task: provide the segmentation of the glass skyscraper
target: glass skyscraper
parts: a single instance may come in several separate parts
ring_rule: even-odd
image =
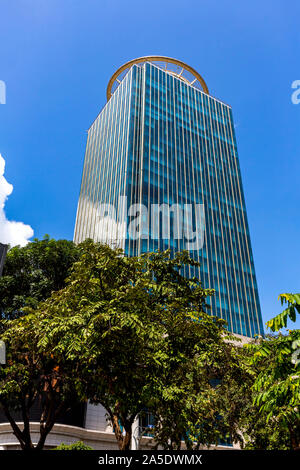
[[[122,246],[128,256],[150,251],[169,249],[173,252],[187,249],[193,258],[200,262],[200,267],[187,269],[186,275],[199,277],[204,287],[215,288],[216,294],[211,300],[212,313],[227,320],[229,331],[250,337],[263,333],[263,328],[252,252],[231,107],[210,95],[203,79],[194,69],[177,60],[161,57],[146,57],[131,61],[123,66],[113,75],[107,90],[108,101],[89,129],[76,222],[74,239],[77,243],[87,238],[104,241],[115,246]],[[202,238],[196,247],[191,248],[190,232],[196,232],[201,218]],[[139,237],[133,236],[128,227],[139,213]],[[178,227],[178,213],[182,209],[182,226]],[[202,208],[201,217],[197,217],[194,207]]]

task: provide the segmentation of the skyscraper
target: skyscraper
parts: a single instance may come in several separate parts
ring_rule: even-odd
[[[210,95],[204,80],[193,68],[175,59],[154,56],[135,59],[120,67],[112,77],[107,87],[107,103],[89,129],[74,238],[75,242],[90,238],[123,247],[128,256],[158,249],[169,249],[173,252],[187,249],[193,258],[200,262],[200,267],[187,270],[186,275],[199,277],[205,287],[214,288],[217,292],[211,301],[212,313],[227,320],[229,331],[251,337],[263,333],[261,314],[244,197],[231,107]]]

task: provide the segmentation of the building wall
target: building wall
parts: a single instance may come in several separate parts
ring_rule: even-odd
[[[119,196],[126,194],[127,175],[128,145],[132,112],[131,103],[132,69],[124,79],[111,99],[104,107],[89,129],[88,134],[80,193],[75,226],[74,241],[77,243],[87,238],[91,238],[95,240],[106,240],[113,242],[119,239],[118,226],[119,221],[117,212],[117,224],[104,226],[99,221],[100,216],[99,209],[99,204],[103,203],[112,205],[118,209]]]
[[[117,442],[113,433],[109,432],[103,432],[96,430],[91,430],[80,427],[71,426],[59,424],[55,424],[51,432],[47,437],[45,448],[46,449],[54,448],[63,443],[68,445],[78,441],[81,441],[96,450],[118,450]],[[0,424],[0,450],[11,450],[20,448],[18,441],[12,432],[9,423]],[[30,423],[31,431],[32,441],[35,446],[39,438],[39,423],[35,422]]]
[[[89,403],[88,402],[86,410],[85,427],[86,428],[91,430],[95,430],[107,432],[112,432],[112,428],[108,423],[106,416],[106,411],[102,405],[93,405]]]
[[[63,443],[69,445],[78,441],[81,441],[95,450],[118,450],[118,447],[116,439],[113,433],[87,429],[67,425],[55,424],[50,434],[48,435],[45,446],[45,450],[54,448]],[[19,443],[12,432],[9,423],[0,424],[0,450],[15,450],[20,449]],[[155,444],[151,437],[143,437],[139,444],[139,449],[144,450],[151,450]],[[33,444],[36,445],[39,437],[39,423],[34,423],[30,423],[32,440]],[[232,449],[232,447],[224,446],[218,446],[215,450],[223,450]],[[238,446],[234,446],[234,448],[239,448]],[[214,449],[215,447],[210,448]]]

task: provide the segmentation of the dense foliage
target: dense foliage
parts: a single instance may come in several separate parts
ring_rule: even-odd
[[[78,398],[75,390],[73,376],[74,370],[70,368],[66,362],[60,361],[59,366],[51,353],[45,352],[38,347],[39,323],[38,315],[34,312],[13,320],[2,321],[1,327],[2,333],[0,337],[5,343],[7,353],[6,364],[0,367],[0,405],[12,427],[13,432],[19,441],[23,450],[42,449],[49,433],[57,420],[69,407],[77,402]],[[32,440],[30,425],[30,413],[32,408],[37,402],[40,409],[40,435],[36,445]]]
[[[218,395],[219,388],[213,381],[222,378],[225,368],[230,368],[232,347],[225,340],[224,322],[208,314],[207,297],[213,295],[213,290],[203,289],[198,279],[187,279],[180,274],[182,266],[197,264],[184,252],[171,259],[168,252],[142,255],[136,258],[127,258],[118,250],[87,241],[79,246],[81,257],[74,265],[66,286],[52,295],[35,309],[27,309],[25,317],[2,322],[2,338],[8,346],[8,362],[1,372],[0,400],[8,416],[11,408],[24,410],[24,421],[28,422],[28,412],[34,399],[43,391],[48,400],[41,422],[41,447],[59,412],[68,405],[72,396],[76,394],[80,399],[102,404],[107,411],[120,449],[128,449],[130,445],[132,424],[136,417],[146,407],[156,416],[155,438],[164,448],[178,448],[184,440],[188,447],[202,444],[216,444],[225,431],[224,424],[220,418]],[[14,423],[14,431],[25,449],[33,447],[29,435],[21,434]]]
[[[17,246],[9,250],[6,259],[2,277],[0,277],[0,318],[7,318],[11,319],[23,315],[25,307],[37,307],[39,302],[48,298],[54,290],[56,291],[64,287],[66,279],[70,273],[70,269],[79,256],[79,250],[73,242],[65,240],[55,240],[45,236],[43,240],[35,240],[29,243],[24,247]]]
[[[252,354],[250,364],[256,372],[255,379],[253,386],[254,404],[259,411],[260,418],[264,421],[265,425],[275,429],[279,436],[283,436],[286,443],[288,435],[290,448],[295,449],[300,449],[300,330],[289,330],[286,334],[280,332],[276,335],[269,335],[265,338],[261,338],[256,345],[250,345]],[[280,330],[287,325],[288,318],[295,322],[297,312],[300,313],[300,294],[282,294],[280,297],[282,304],[287,304],[285,310],[267,323],[268,327],[275,332]]]
[[[125,257],[122,251],[88,240],[76,247],[70,242],[47,239],[31,243],[28,247],[11,250],[0,289],[7,294],[1,305],[3,317],[0,323],[0,339],[6,343],[7,363],[0,370],[0,403],[23,449],[41,449],[58,416],[78,401],[100,404],[105,408],[120,449],[130,449],[133,421],[147,410],[152,416],[152,425],[145,433],[152,436],[154,444],[165,449],[196,448],[215,445],[228,438],[248,449],[299,449],[299,329],[276,333],[257,339],[244,347],[224,329],[225,323],[210,312],[209,299],[215,292],[211,289],[205,289],[197,278],[187,279],[182,274],[182,267],[197,264],[185,251],[171,258],[169,251],[145,254],[138,257]],[[286,325],[288,319],[295,320],[296,312],[300,311],[300,295],[284,294],[280,298],[287,306],[284,312],[267,323],[274,333]],[[29,425],[31,408],[38,399],[41,409],[39,443],[33,444]],[[17,424],[16,412],[21,414],[24,427]]]
[[[145,406],[156,416],[155,441],[166,448],[179,448],[183,440],[188,447],[203,444],[216,444],[224,430],[217,405],[218,387],[214,387],[213,380],[222,376],[223,370],[231,359],[231,346],[225,342],[224,321],[208,314],[207,296],[213,295],[213,290],[203,289],[198,279],[187,279],[180,274],[182,266],[197,264],[184,252],[171,259],[169,252],[145,254],[139,257],[123,257],[121,251],[87,241],[81,247],[83,255],[75,265],[66,288],[53,295],[40,309],[40,320],[39,346],[53,355],[59,365],[62,356],[81,371],[77,385],[78,393],[96,403],[101,403],[107,411],[120,449],[126,449],[130,446],[132,423]]]

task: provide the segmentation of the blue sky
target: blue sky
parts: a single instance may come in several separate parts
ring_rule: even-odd
[[[295,0],[246,0],[242,2],[222,0],[157,0],[145,1],[126,0],[12,0],[0,3],[0,80],[5,81],[7,89],[6,104],[0,106],[0,152],[6,160],[5,178],[15,186],[5,205],[7,219],[23,221],[34,229],[35,236],[40,237],[47,233],[56,238],[72,238],[88,127],[105,103],[106,86],[110,77],[121,64],[135,57],[154,54],[176,57],[193,66],[204,78],[212,95],[230,104],[233,108],[243,181],[263,316],[265,321],[281,309],[277,297],[280,292],[299,292],[300,250],[299,196],[300,152],[300,105],[291,104],[292,82],[300,78],[300,35],[299,24],[300,4]]]

